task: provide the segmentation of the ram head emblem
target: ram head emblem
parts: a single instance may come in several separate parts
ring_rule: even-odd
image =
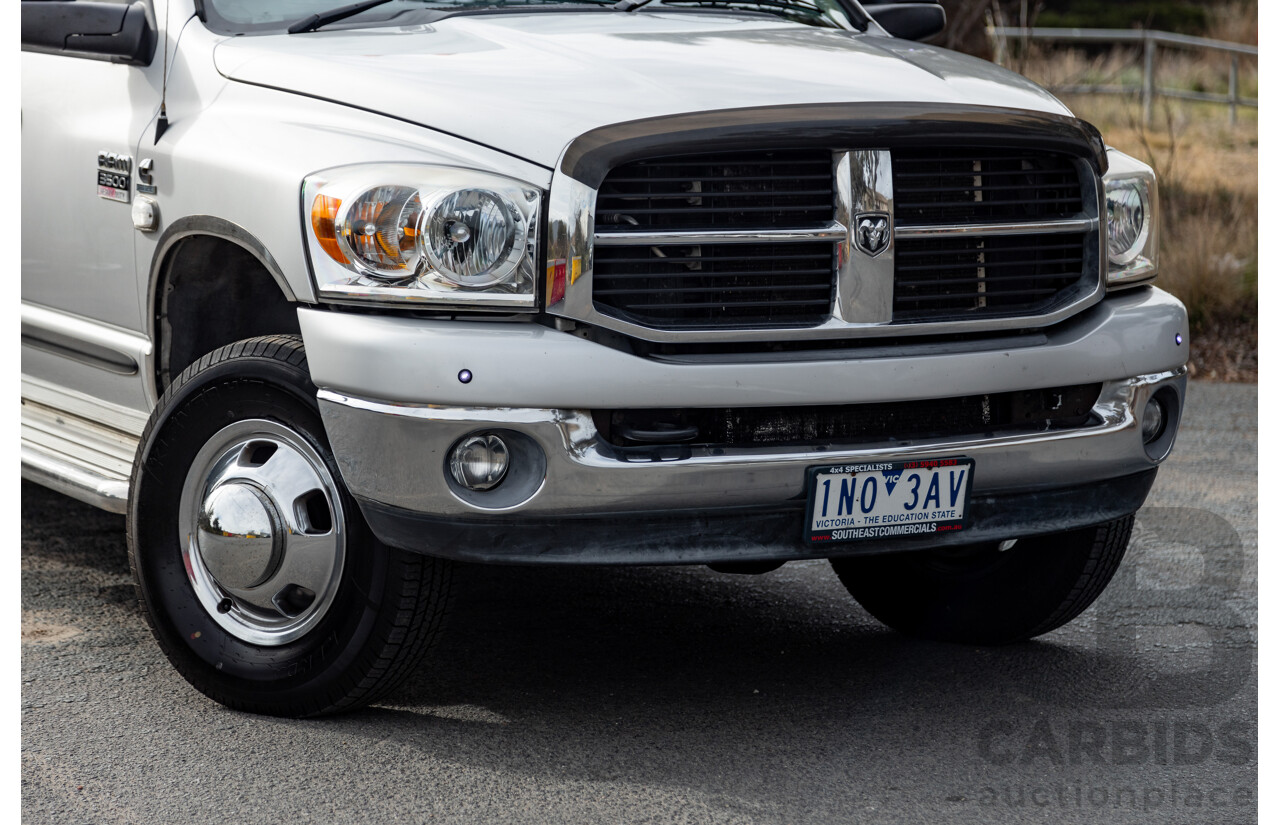
[[[866,254],[873,257],[882,252],[888,245],[890,237],[890,220],[887,213],[859,213],[855,220],[855,245]]]

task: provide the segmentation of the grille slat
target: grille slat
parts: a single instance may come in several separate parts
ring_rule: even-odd
[[[748,198],[759,199],[759,193],[751,192],[721,192],[681,190],[676,192],[617,193],[613,196],[619,200],[683,199],[681,200]],[[789,196],[820,195],[829,194],[829,190],[800,190],[786,193]]]
[[[803,165],[811,165],[815,163],[830,163],[830,153],[825,151],[808,151],[786,150],[774,152],[751,152],[723,153],[692,155],[676,158],[638,161],[618,168],[623,169],[644,169],[685,168],[726,170],[725,175],[734,169],[765,165],[772,167]]]
[[[699,257],[625,257],[619,256],[610,258],[610,263],[614,265],[633,264],[641,264],[652,265],[656,263],[671,264],[677,264],[700,263],[703,259]],[[744,256],[722,255],[717,258],[723,262],[738,260],[746,262],[810,260],[812,256],[802,255],[774,255]]]
[[[922,210],[934,208],[939,205],[931,201],[911,202],[908,201],[897,204],[898,208],[904,210]],[[1076,197],[1052,198],[1040,198],[1035,201],[1035,205],[1039,207],[1052,204],[1061,203],[1079,204],[1080,200],[1078,196]]]
[[[631,217],[642,216],[669,217],[674,219],[680,216],[699,216],[704,217],[750,213],[788,214],[810,212],[813,207],[802,205],[795,206],[781,205],[771,205],[767,206],[748,206],[718,207],[696,206],[672,208],[666,207],[628,208],[619,212]],[[601,212],[606,217],[612,217],[613,213]],[[751,228],[762,228],[758,225]]]
[[[971,192],[976,189],[972,184],[968,186],[950,186],[928,187],[913,186],[910,191],[914,194],[937,193]],[[1000,185],[992,186],[984,184],[981,188],[982,192],[1023,190],[1026,186],[1020,185]]]
[[[691,286],[684,286],[680,289],[683,294],[744,292],[763,292],[767,291],[774,294],[785,294],[799,292],[828,291],[827,285],[757,285],[724,287],[720,286],[699,287]],[[668,294],[672,291],[669,287],[651,288],[640,288],[599,290],[595,294],[604,295],[633,295]]]
[[[631,177],[610,174],[607,183],[611,185],[616,185],[642,183],[646,184],[663,183],[687,183],[691,179],[686,175],[677,176]],[[731,178],[735,182],[749,182],[772,181],[778,179],[776,175],[738,175]],[[790,174],[786,177],[792,180],[800,181],[829,180],[831,176],[829,171],[821,174],[806,174],[800,175]]]
[[[825,308],[829,301],[801,300],[744,301],[735,299],[732,306],[737,309],[750,308],[800,307]],[[650,304],[638,304],[637,308],[653,311],[666,310],[701,309],[710,309],[717,310],[725,308],[726,301],[676,302],[657,302]]]
[[[960,263],[931,266],[901,266],[897,268],[897,272],[954,270],[973,269],[974,263]],[[990,270],[994,268],[1020,266],[1032,266],[1043,262],[1035,259],[1022,259],[1024,260],[989,262],[982,264],[983,268]],[[1081,257],[1074,260],[1064,260],[1063,263],[1074,263],[1078,264],[1082,262]],[[898,283],[910,284],[915,282],[899,279]],[[1016,277],[1037,277],[1035,276],[1020,275]],[[932,282],[940,282],[935,278]]]
[[[610,279],[625,282],[632,280],[648,280],[679,279],[682,284],[670,286],[665,288],[692,288],[683,284],[689,281],[704,278],[719,280],[730,278],[748,277],[759,275],[759,271],[743,271],[713,272],[702,272],[698,271],[662,273],[622,273],[609,275]],[[789,270],[788,275],[828,275],[828,269],[819,269]],[[604,294],[613,290],[596,288],[596,294]],[[829,289],[829,284],[822,282],[812,285]]]
[[[988,298],[999,298],[1006,299],[1012,297],[1037,296],[1056,294],[1058,290],[1053,288],[1038,289],[1002,290],[998,292],[976,291],[949,291],[944,295],[921,295],[915,296],[911,299],[917,303],[944,302],[952,302],[964,300],[972,300]]]
[[[962,178],[978,176],[997,179],[1012,178],[1020,179],[1025,177],[1027,171],[1021,168],[1000,170],[999,166],[985,168],[975,172],[970,164],[970,167],[959,166],[952,168],[949,174]],[[904,170],[895,172],[895,180],[904,180],[937,178],[946,174],[944,170],[936,169],[929,171],[910,171],[915,167],[909,166]],[[1072,183],[1076,177],[1073,169],[1071,172],[1041,172],[1040,179],[1046,182],[1055,182],[1055,176],[1060,177],[1059,183]],[[926,188],[908,184],[905,188],[916,190]]]
[[[975,278],[958,278],[905,281],[899,281],[898,285],[904,287],[975,284],[997,284],[1015,281],[1019,283],[1032,284],[1042,281],[1055,281],[1061,277],[1061,273],[1047,273],[1029,276],[1021,275],[1012,276],[1006,275]]]
[[[1030,252],[1037,252],[1041,253],[1054,251],[1079,249],[1079,243],[1060,244],[1026,245],[1016,246],[1010,243],[1003,247],[1002,251],[1008,254],[1024,254]],[[931,250],[899,249],[896,253],[896,257],[916,257],[936,255],[937,253]],[[906,267],[899,267],[905,269],[914,269],[919,267],[911,265]]]

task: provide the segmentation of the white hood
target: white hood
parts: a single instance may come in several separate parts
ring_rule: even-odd
[[[594,128],[637,119],[710,110],[790,104],[890,102],[992,106],[1063,115],[1071,113],[1052,96],[1022,77],[971,57],[917,43],[745,16],[644,11],[636,13],[547,13],[456,16],[429,26],[365,29],[291,35],[234,37],[218,45],[214,56],[219,72],[232,79],[327,99],[396,117],[474,141],[551,168],[570,140]]]

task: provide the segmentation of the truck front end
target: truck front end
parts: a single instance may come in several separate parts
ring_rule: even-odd
[[[1149,168],[1103,144],[1089,126],[1065,117],[968,107],[846,105],[703,113],[620,124],[584,134],[565,148],[547,193],[519,182],[473,182],[464,197],[402,185],[392,168],[310,179],[303,206],[310,213],[336,201],[363,203],[391,192],[371,230],[345,210],[308,236],[321,299],[440,307],[454,300],[474,311],[478,297],[509,314],[363,313],[304,308],[299,314],[321,410],[347,485],[382,541],[456,559],[526,563],[713,563],[766,562],[1017,541],[1114,521],[1138,510],[1176,434],[1186,379],[1187,319],[1180,302],[1148,284],[1157,271],[1157,191]],[[403,237],[410,222],[417,275],[378,270],[380,247],[366,260],[352,238]],[[396,186],[421,194],[422,206],[394,203]]]

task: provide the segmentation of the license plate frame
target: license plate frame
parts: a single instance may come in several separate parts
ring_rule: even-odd
[[[834,464],[810,466],[806,472],[806,504],[803,540],[806,545],[814,545],[925,537],[936,534],[963,531],[971,521],[971,495],[975,461],[964,455],[895,461]],[[936,491],[938,506],[923,510]],[[825,504],[825,513],[817,508],[820,502]]]

